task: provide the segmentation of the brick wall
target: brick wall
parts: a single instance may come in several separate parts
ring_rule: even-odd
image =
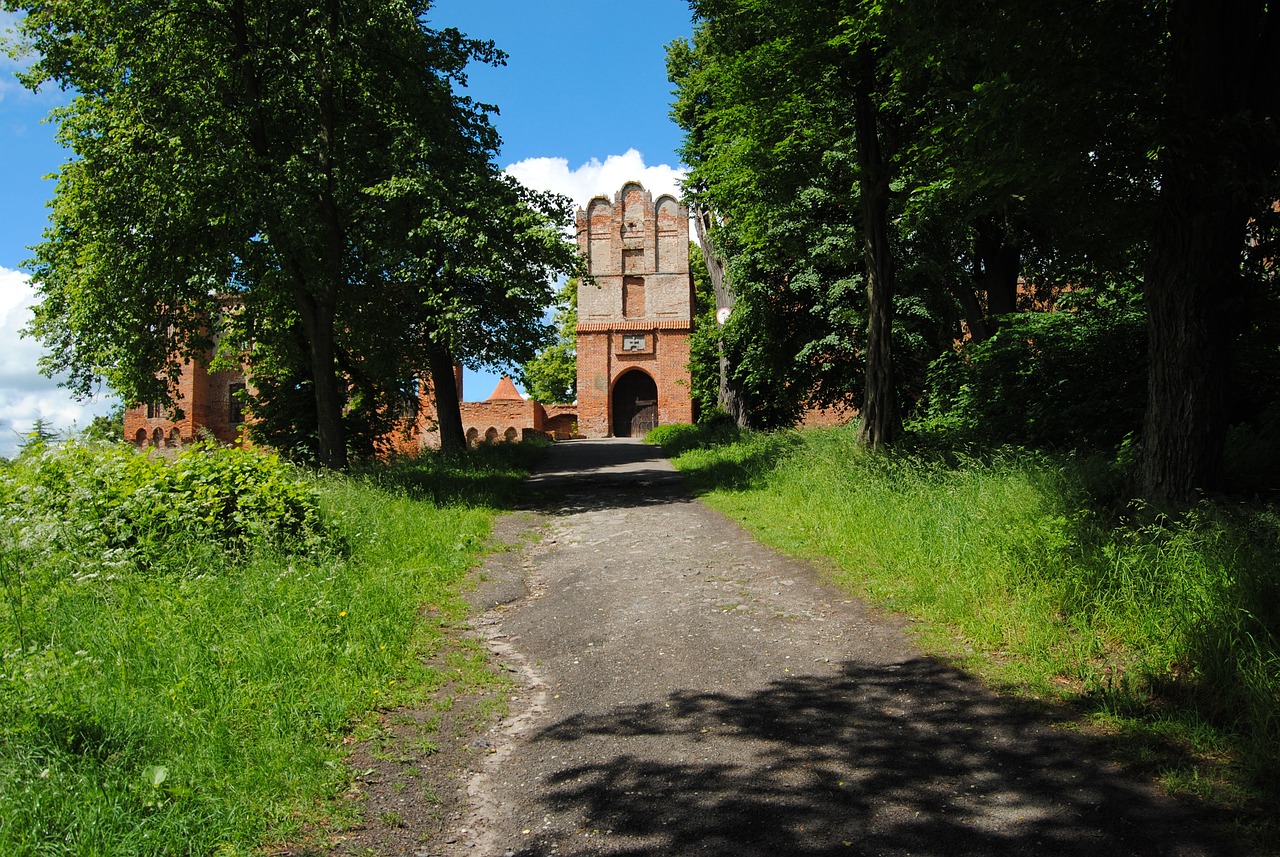
[[[487,442],[520,442],[528,432],[551,435],[546,411],[541,404],[523,399],[492,399],[480,402],[460,402],[460,406],[464,435],[470,445]],[[403,452],[440,448],[440,442],[434,396],[428,383],[421,386],[418,421],[412,442],[398,447]],[[459,364],[455,369],[455,383],[462,389],[462,368]]]
[[[231,422],[230,392],[233,385],[243,385],[247,382],[242,372],[230,371],[209,372],[206,361],[186,361],[174,391],[177,407],[183,411],[181,419],[174,419],[173,407],[154,408],[154,416],[148,417],[148,405],[142,404],[126,409],[124,417],[124,439],[141,446],[150,445],[173,447],[194,441],[203,428],[222,443],[229,444],[239,441],[244,422]],[[144,437],[140,442],[139,433]]]
[[[657,390],[657,423],[692,422],[691,383],[689,368],[689,334],[692,322],[692,285],[688,255],[688,210],[669,195],[656,200],[636,182],[624,185],[612,198],[598,196],[577,214],[579,248],[595,281],[579,285],[579,324],[577,330],[578,392],[578,426],[583,437],[605,437],[614,434],[611,418],[618,379],[632,369],[640,370],[653,380]]]
[[[551,404],[543,406],[545,417],[544,431],[556,440],[568,439],[578,436],[578,404]]]

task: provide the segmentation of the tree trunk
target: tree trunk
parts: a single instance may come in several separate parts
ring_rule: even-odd
[[[973,289],[961,284],[949,288],[951,292],[961,305],[970,339],[974,342],[983,342],[991,335],[985,315]]]
[[[270,241],[280,257],[307,340],[315,393],[318,454],[320,466],[341,470],[347,467],[347,452],[342,417],[345,401],[335,362],[334,325],[336,309],[336,279],[341,276],[341,257],[344,241],[332,193],[332,170],[325,153],[326,184],[321,207],[324,214],[326,282],[321,281],[319,289],[312,269],[307,263],[310,254],[300,250],[293,241],[274,197],[276,174],[263,104],[265,99],[252,54],[244,0],[238,0],[229,7],[232,22],[233,52],[238,59],[249,117],[246,130],[257,161],[258,177],[265,198],[262,208]],[[321,133],[327,145],[332,140],[334,116],[331,98],[323,105]]]
[[[983,218],[976,224],[975,254],[978,264],[978,285],[987,296],[987,335],[993,333],[996,325],[993,318],[1017,311],[1017,283],[1020,272],[1020,252],[1016,245],[1009,244],[1007,231],[994,215]]]
[[[347,453],[342,418],[345,397],[338,380],[335,361],[336,354],[333,334],[334,308],[317,300],[308,291],[296,290],[295,301],[307,340],[313,378],[317,423],[318,461],[321,466],[337,470],[345,469],[347,465]]]
[[[447,347],[434,344],[428,347],[428,358],[437,415],[437,421],[442,451],[453,452],[465,450],[466,444],[461,415],[459,395],[454,374],[455,361]]]
[[[1167,144],[1160,154],[1161,190],[1143,291],[1148,314],[1149,357],[1148,399],[1136,488],[1140,496],[1158,506],[1182,505],[1220,486],[1227,423],[1226,398],[1243,284],[1240,263],[1251,206],[1243,188],[1276,165],[1249,149],[1248,130],[1258,130],[1263,117],[1250,114],[1257,76],[1250,76],[1260,60],[1272,62],[1275,16],[1263,27],[1268,12],[1262,0],[1185,0],[1175,4],[1171,26],[1172,76]]]
[[[860,77],[855,95],[855,113],[868,303],[868,317],[864,399],[858,441],[863,447],[878,448],[892,444],[900,434],[901,424],[891,346],[894,291],[894,268],[888,229],[889,169],[880,146],[878,109],[871,95],[876,63],[869,49],[863,48],[859,57]]]
[[[710,233],[710,210],[699,206],[695,208],[694,217],[696,234],[713,287],[716,301],[717,321],[722,310],[730,312],[737,301],[728,280],[725,262],[716,247]],[[749,428],[749,411],[746,405],[745,392],[734,378],[731,365],[725,351],[723,338],[718,338],[717,343],[719,353],[718,368],[719,372],[718,403],[733,419],[736,425],[741,429]]]

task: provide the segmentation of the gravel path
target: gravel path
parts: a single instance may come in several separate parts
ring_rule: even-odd
[[[1186,855],[1229,854],[1186,809],[1099,762],[1088,738],[1053,730],[1027,705],[994,695],[961,673],[920,654],[902,633],[900,624],[827,587],[813,568],[759,545],[733,522],[690,498],[667,460],[636,441],[612,440],[559,443],[529,484],[546,527],[539,542],[496,558],[478,595],[491,608],[475,623],[499,658],[523,679],[507,720],[484,740],[488,748],[467,786],[468,807],[440,838],[415,854],[495,855]]]

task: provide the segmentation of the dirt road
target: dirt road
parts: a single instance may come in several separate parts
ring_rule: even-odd
[[[507,604],[476,621],[500,659],[518,672],[525,684],[467,786],[469,806],[438,841],[422,846],[418,854],[493,855],[1192,855],[1232,853],[1171,800],[1099,763],[1088,738],[1051,729],[1026,705],[993,695],[966,676],[918,653],[893,621],[823,584],[817,571],[757,544],[733,522],[691,499],[660,452],[635,442],[615,440],[560,443],[529,483],[546,528],[539,543],[495,559],[478,597]]]

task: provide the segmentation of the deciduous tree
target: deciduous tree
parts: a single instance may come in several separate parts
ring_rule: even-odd
[[[288,389],[310,386],[318,459],[325,466],[343,467],[347,448],[343,419],[364,380],[384,397],[395,351],[426,337],[487,359],[504,350],[496,339],[527,328],[536,296],[522,282],[511,295],[493,285],[523,259],[479,206],[495,201],[505,217],[519,192],[498,178],[490,160],[498,142],[485,108],[458,94],[467,62],[501,60],[494,46],[427,25],[428,3],[222,0],[129,7],[84,0],[51,5],[5,0],[5,8],[25,12],[20,29],[38,57],[25,79],[31,87],[53,82],[77,92],[70,105],[56,112],[60,139],[74,154],[60,172],[50,227],[31,267],[42,300],[30,331],[51,347],[45,370],[69,372],[73,390],[84,393],[99,376],[129,400],[149,400],[167,392],[184,359],[201,355],[218,326],[217,294],[237,297],[255,342],[301,356]],[[513,233],[545,243],[547,209],[524,200]],[[491,328],[475,321],[482,316],[502,319]]]

